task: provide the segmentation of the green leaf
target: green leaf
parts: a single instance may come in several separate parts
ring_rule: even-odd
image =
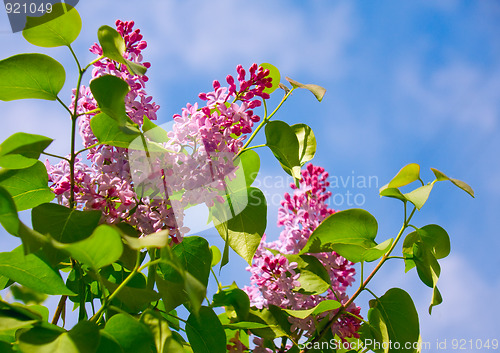
[[[105,332],[106,331],[101,330],[100,333],[100,341],[96,353],[123,353],[123,349],[121,348],[119,344],[112,336]]]
[[[437,260],[448,256],[450,252],[450,238],[446,231],[438,225],[432,224],[431,225],[427,225],[407,235],[403,243],[403,253],[405,256],[406,272],[407,272],[416,265],[413,260],[413,245],[418,242],[424,243],[433,253]]]
[[[53,203],[44,203],[32,209],[32,223],[35,230],[43,234],[48,235],[59,243],[72,243],[80,241],[89,237],[97,227],[102,215],[101,211],[96,210],[90,211],[81,211],[69,208]],[[48,245],[44,247],[45,256],[50,263],[54,265],[67,258],[67,254],[60,251],[52,246]]]
[[[143,123],[142,128],[145,133],[145,136],[152,141],[159,143],[164,143],[169,141],[170,139],[166,130],[165,130],[154,123],[146,116],[144,116],[143,119]]]
[[[250,301],[247,294],[242,290],[238,288],[233,288],[226,290],[219,290],[213,297],[212,307],[217,307],[224,306],[226,307],[230,306],[236,311],[239,321],[243,321],[247,319],[249,313],[250,307]]]
[[[242,211],[231,218],[216,211],[213,212],[214,218],[214,225],[223,239],[227,239],[230,247],[238,254],[250,264],[260,243],[266,227],[267,206],[264,194],[258,188],[250,187],[248,190],[248,203]]]
[[[415,163],[405,165],[387,185],[388,188],[396,188],[407,185],[415,181],[420,179],[420,166]],[[382,189],[384,188],[386,187],[382,187]]]
[[[398,188],[384,188],[384,187],[380,189],[380,194],[381,198],[382,196],[394,198],[398,199],[404,202],[408,201]]]
[[[121,313],[113,316],[108,320],[103,331],[114,339],[120,346],[123,349],[123,353],[152,353],[151,347],[154,346],[154,338],[149,327],[130,316],[126,314]]]
[[[139,130],[129,118],[124,119],[126,120],[125,126],[120,124],[120,123],[104,113],[100,113],[91,119],[90,124],[92,131],[100,143],[112,146],[124,148],[129,148],[130,144],[141,135]]]
[[[46,202],[50,202],[55,196],[51,189],[48,186],[48,178],[47,171],[43,163],[38,160],[34,165],[28,168],[16,170],[8,170],[4,169],[0,171],[0,186],[4,187],[10,194],[16,205],[17,210],[20,211],[32,208]]]
[[[171,257],[167,260],[165,256],[163,256],[166,260],[169,266],[159,266],[156,278],[156,283],[159,291],[164,302],[165,310],[168,312],[174,309],[181,304],[189,304],[193,312],[197,312],[201,306],[206,294],[206,288],[201,282],[188,272],[183,269],[178,259],[168,247],[164,247],[163,254],[167,253],[171,253]],[[162,270],[166,271],[164,274]]]
[[[429,184],[420,187],[408,193],[404,194],[404,197],[413,204],[414,204],[417,209],[420,210],[426,202],[432,190],[433,186],[433,184]]]
[[[212,255],[211,267],[213,267],[217,265],[221,260],[222,255],[221,254],[220,250],[214,245],[213,244],[210,248]]]
[[[258,322],[252,322],[242,321],[240,322],[223,324],[223,326],[226,330],[226,328],[233,329],[263,329],[270,328],[270,326],[266,324],[256,323]]]
[[[304,124],[296,124],[291,126],[296,136],[299,143],[299,160],[301,166],[313,159],[316,151],[316,141],[315,136],[312,129],[308,125]]]
[[[13,296],[16,300],[21,301],[26,304],[34,303],[35,304],[41,304],[47,299],[47,295],[37,292],[29,288],[22,286],[14,285],[10,287],[10,289]]]
[[[320,86],[313,84],[302,84],[298,82],[287,77],[286,76],[286,80],[295,88],[303,88],[308,90],[312,93],[313,93],[319,102],[321,102],[326,92],[326,89]]]
[[[212,257],[209,245],[206,239],[196,236],[191,236],[187,237],[184,237],[183,241],[172,248],[172,252],[174,253],[183,269],[187,270],[192,275],[202,284],[206,287],[208,284],[208,279],[211,267]],[[167,266],[161,263],[160,262],[160,267],[165,277],[172,277],[176,271],[172,266]]]
[[[138,75],[144,75],[147,71],[146,67],[126,59],[123,56],[126,48],[124,40],[118,32],[114,29],[108,26],[101,26],[98,31],[98,39],[103,51],[103,55],[119,63],[126,65],[131,74]]]
[[[0,187],[0,222],[7,232],[13,235],[19,236],[19,232],[20,222],[17,211],[16,206],[12,198],[8,192],[2,187]]]
[[[90,88],[95,99],[96,100],[101,111],[117,121],[122,122],[126,116],[126,112],[124,99],[130,90],[130,88],[127,82],[120,78],[112,75],[105,75],[93,79],[90,83]]]
[[[92,353],[96,351],[99,344],[99,330],[96,324],[86,321],[81,321],[68,332],[61,333],[57,331],[41,327],[35,327],[28,331],[21,333],[19,337],[19,346],[22,352],[39,353]]]
[[[47,55],[39,54],[19,54],[0,61],[0,96],[0,100],[7,101],[32,98],[50,100],[56,100],[59,92],[63,87],[65,80],[65,70],[61,64]]]
[[[251,329],[251,332],[255,335],[268,339],[274,339],[278,337],[288,336],[291,326],[287,318],[289,315],[279,308],[271,305],[268,309],[264,308],[259,310],[251,309],[247,321],[269,326],[266,328],[259,328]]]
[[[300,254],[334,251],[349,260],[354,262],[367,261],[372,261],[380,257],[389,247],[392,240],[388,240],[379,245],[374,240],[377,234],[378,226],[376,219],[367,211],[359,209],[351,209],[343,211],[336,212],[325,219],[316,229],[312,234]]]
[[[13,345],[9,343],[4,341],[0,341],[0,351],[3,353],[15,353],[19,351],[14,351]]]
[[[450,178],[443,173],[436,169],[432,168],[431,169],[436,177],[437,182],[438,181],[444,181],[448,180],[461,189],[465,191],[474,198],[474,192],[472,188],[466,183],[460,180]]]
[[[275,120],[277,121],[271,121],[267,123],[265,128],[266,144],[271,150],[275,156],[282,165],[284,170],[296,179],[301,179],[300,170],[300,162],[299,157],[300,153],[298,140],[294,130],[286,122]]]
[[[73,243],[89,237],[98,226],[102,215],[101,211],[81,211],[62,206],[57,204],[50,203],[46,203],[35,207],[32,211],[32,222],[34,229],[43,234],[48,234],[57,241],[63,243]]]
[[[106,224],[102,224],[96,228],[91,236],[83,240],[76,242],[67,244],[59,242],[55,240],[52,241],[53,246],[59,249],[66,251],[71,257],[95,270],[111,264],[119,259],[123,251],[123,245],[121,239],[120,232],[115,228]]]
[[[30,167],[35,164],[43,151],[50,145],[53,140],[44,136],[19,132],[6,139],[0,146],[0,167],[11,169],[21,169]]]
[[[24,286],[39,292],[54,295],[75,295],[65,285],[59,273],[42,260],[35,254],[24,255],[22,245],[12,251],[0,253],[0,274],[5,276],[18,283]]]
[[[26,19],[26,26],[22,33],[25,39],[32,44],[42,47],[48,47],[69,46],[78,36],[81,30],[82,22],[77,10],[67,4],[61,3],[56,3],[52,5],[52,11],[39,17],[32,17],[28,16]]]
[[[125,309],[129,312],[134,313],[140,312],[148,307],[150,303],[156,301],[160,299],[160,295],[156,291],[145,288],[137,288],[126,285],[127,286],[122,287],[116,296],[120,303],[125,305]],[[106,279],[102,279],[104,285],[110,292],[114,292],[118,287],[120,283],[114,283]],[[121,305],[119,304],[116,306],[121,307]]]
[[[201,307],[198,316],[192,313],[188,318],[186,325],[186,333],[194,353],[226,353],[226,334],[219,319],[213,310],[208,307]]]
[[[272,87],[266,87],[263,92],[270,94],[276,90],[279,86],[281,78],[280,72],[279,71],[274,65],[267,63],[263,63],[259,65],[259,66],[270,71],[268,77],[272,78]]]
[[[440,267],[438,262],[431,250],[422,242],[416,242],[413,246],[413,256],[412,258],[416,266],[419,277],[423,283],[432,288],[436,286],[440,273]]]
[[[293,310],[285,309],[283,310],[295,318],[305,319],[306,317],[318,315],[326,311],[334,310],[340,308],[341,304],[337,301],[333,300],[326,300],[321,302],[313,308],[305,310]]]
[[[146,248],[161,248],[165,247],[168,243],[169,235],[169,230],[163,230],[161,231],[144,236],[142,238],[138,238],[125,235],[123,237],[130,248],[134,250],[140,250]]]
[[[26,316],[18,312],[12,310],[6,309],[0,309],[0,333],[8,331],[15,330],[26,327],[29,327],[36,323],[40,321],[39,319],[34,319],[31,317]]]
[[[442,303],[443,300],[440,292],[437,287],[438,286],[434,286],[433,290],[433,294],[432,298],[431,303],[428,310],[430,316],[432,313],[432,311],[433,307],[438,305]]]
[[[234,160],[236,179],[230,180],[226,177],[227,188],[231,192],[235,192],[251,186],[254,181],[259,173],[260,165],[260,159],[258,154],[253,150],[245,150]]]
[[[181,344],[174,338],[166,320],[164,320],[160,314],[149,309],[141,315],[141,322],[148,326],[154,337],[156,349],[157,353],[184,353],[184,350]]]
[[[370,307],[378,309],[382,319],[385,324],[392,345],[389,350],[388,353],[414,352],[414,349],[405,347],[405,344],[410,346],[419,341],[419,324],[418,315],[410,295],[403,290],[398,288],[392,288],[385,293],[382,297],[370,301]]]
[[[365,343],[365,347],[374,351],[378,353],[386,353],[389,351],[390,343],[390,339],[388,330],[387,325],[384,321],[382,314],[378,308],[371,308],[368,312],[368,320],[370,325],[363,324],[362,328],[359,330],[365,334],[361,337]],[[367,335],[365,331],[370,331]]]
[[[286,257],[290,263],[294,262],[297,263],[297,267],[296,272],[300,273],[300,276],[298,280],[300,283],[299,292],[304,292],[308,294],[322,294],[331,286],[330,277],[328,272],[319,260],[319,259],[311,255],[286,255]]]

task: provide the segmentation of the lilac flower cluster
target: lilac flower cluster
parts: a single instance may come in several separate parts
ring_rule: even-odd
[[[188,104],[179,115],[175,115],[173,129],[168,134],[169,140],[161,145],[169,152],[147,163],[157,166],[146,178],[153,182],[155,188],[165,190],[159,195],[137,196],[134,175],[141,172],[140,167],[131,163],[131,150],[99,144],[90,127],[90,121],[97,112],[97,104],[89,88],[81,85],[78,92],[78,99],[75,103],[76,90],[73,91],[73,101],[69,109],[76,107],[80,134],[87,152],[88,164],[78,160],[75,166],[75,201],[78,208],[101,210],[107,223],[127,222],[135,226],[143,234],[150,234],[163,229],[170,229],[173,239],[179,242],[189,229],[183,226],[183,210],[187,205],[202,203],[212,206],[215,200],[223,201],[219,192],[224,189],[223,178],[234,170],[233,158],[242,146],[247,133],[251,132],[254,123],[261,119],[252,110],[260,106],[259,98],[270,98],[264,90],[272,85],[268,71],[254,64],[249,70],[249,78],[241,65],[237,67],[237,86],[233,77],[229,75],[226,79],[228,86],[224,87],[216,80],[213,84],[214,91],[200,94],[200,99],[206,103],[200,109],[197,104]],[[107,75],[117,76],[129,84],[130,90],[125,99],[126,112],[130,119],[142,127],[144,116],[153,121],[157,119],[158,106],[145,91],[148,76],[139,76],[129,72],[126,66],[102,56],[102,48],[95,43],[89,50],[101,58],[94,63],[92,78]],[[133,29],[134,21],[125,22],[117,20],[116,25],[126,44],[125,58],[149,68],[151,64],[143,62],[142,51],[147,45],[138,29]],[[54,166],[46,162],[51,186],[61,204],[68,205],[70,196],[69,164],[65,160]],[[180,198],[170,198],[174,194],[181,194]]]
[[[332,194],[326,190],[329,185],[328,175],[323,168],[309,164],[302,172],[302,179],[298,188],[292,183],[293,195],[286,193],[279,209],[278,220],[278,225],[284,227],[277,241],[271,242],[266,242],[264,237],[256,253],[251,266],[247,268],[251,275],[251,285],[244,288],[250,299],[252,305],[260,309],[272,305],[295,310],[310,309],[326,299],[337,300],[345,304],[349,299],[346,293],[347,288],[354,282],[355,270],[352,263],[334,252],[315,254],[327,270],[330,276],[332,286],[324,295],[310,295],[302,294],[296,291],[300,286],[300,273],[297,269],[297,263],[289,261],[285,255],[299,253],[312,233],[326,217],[335,212],[327,206],[326,201]],[[332,327],[333,334],[337,334],[340,338],[353,337],[358,337],[357,331],[360,326],[360,321],[349,315],[342,315]],[[293,331],[304,330],[306,336],[313,335],[316,325],[311,317],[303,319],[290,317]],[[353,303],[346,309],[353,314],[359,316],[360,308]],[[319,317],[332,317],[336,314],[336,309],[325,313]],[[260,352],[268,352],[266,348],[260,347]],[[258,347],[262,342],[258,340],[254,342]],[[267,249],[277,250],[276,255]]]

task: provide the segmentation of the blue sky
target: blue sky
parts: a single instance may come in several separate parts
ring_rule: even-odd
[[[276,118],[292,123],[305,122],[314,129],[318,143],[318,153],[313,161],[340,179],[377,177],[379,183],[366,188],[331,188],[337,200],[348,191],[364,201],[362,206],[378,218],[380,241],[393,237],[400,227],[402,212],[398,201],[378,198],[378,188],[384,184],[404,165],[412,162],[421,164],[424,180],[431,180],[430,166],[468,182],[476,191],[476,200],[445,182],[437,186],[423,209],[414,219],[417,226],[436,223],[448,230],[452,240],[452,254],[442,262],[442,273],[439,284],[445,302],[429,316],[426,310],[432,291],[420,283],[415,273],[404,274],[402,263],[391,263],[375,278],[372,288],[379,294],[396,285],[411,292],[419,311],[423,340],[435,343],[436,339],[500,339],[495,325],[500,312],[496,293],[500,290],[497,224],[500,192],[500,40],[500,4],[495,1],[424,0],[408,2],[384,1],[235,1],[226,0],[198,1],[105,1],[87,0],[77,5],[85,26],[74,48],[84,62],[93,59],[87,49],[96,39],[97,28],[103,24],[112,25],[116,19],[134,20],[150,45],[144,55],[152,64],[148,91],[160,105],[159,120],[165,123],[188,102],[197,101],[198,92],[210,90],[212,79],[222,80],[240,64],[270,62],[279,68],[283,74],[305,83],[317,83],[328,90],[321,104],[307,91],[295,93]],[[69,121],[56,103],[31,101],[0,102],[3,128],[0,132],[2,140],[18,130],[57,137],[51,152],[66,154],[69,146]],[[25,42],[20,34],[11,34],[5,13],[0,10],[0,41],[2,58],[21,52],[43,52],[54,56],[69,68],[66,92],[74,85],[74,65],[65,49],[38,49]],[[283,173],[268,151],[262,150],[261,184],[265,175],[275,179]],[[235,262],[221,274],[244,284],[243,261]],[[277,206],[270,204],[267,235],[271,238],[280,234],[275,225]],[[1,251],[13,248],[16,240],[2,233]],[[281,194],[285,190],[277,185],[265,189],[269,196]],[[203,232],[211,241],[218,242],[213,230]],[[361,296],[357,304],[366,307],[368,296]],[[344,202],[333,208],[344,209],[351,207]]]

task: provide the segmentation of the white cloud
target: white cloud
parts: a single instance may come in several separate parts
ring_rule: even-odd
[[[170,1],[156,2],[152,5],[137,6],[128,1],[121,2],[120,9],[115,9],[114,3],[104,2],[80,5],[81,11],[92,11],[92,22],[97,26],[112,13],[118,18],[134,20],[147,36],[149,46],[147,56],[155,65],[164,65],[164,72],[170,77],[183,75],[186,70],[197,72],[216,69],[232,64],[241,63],[247,65],[255,61],[271,61],[286,73],[301,70],[311,74],[333,77],[345,71],[347,63],[343,59],[344,49],[353,37],[356,28],[352,3],[344,2],[333,5],[327,1],[316,1],[303,5],[292,5],[287,1],[257,1],[247,2],[227,0],[215,0],[210,2],[188,1]],[[84,18],[91,16],[83,13]]]
[[[420,108],[422,114],[419,118],[423,122],[422,127],[428,132],[437,130],[447,124],[460,125],[465,127],[487,131],[496,128],[498,119],[500,115],[500,67],[492,71],[461,60],[456,60],[428,73],[423,70],[420,65],[413,63],[404,64],[397,74],[397,85],[400,97],[415,102]]]

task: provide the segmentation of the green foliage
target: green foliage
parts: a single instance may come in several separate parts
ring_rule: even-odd
[[[129,118],[123,119],[126,121],[124,125],[104,113],[100,113],[91,119],[90,125],[93,133],[101,144],[125,148],[129,148],[129,145],[137,138],[141,135],[140,131]]]
[[[331,326],[366,287],[371,278],[389,258],[401,258],[391,254],[409,226],[416,228],[404,238],[403,250],[406,272],[414,267],[423,283],[434,290],[429,311],[444,300],[436,286],[441,270],[438,260],[450,254],[450,237],[438,224],[417,228],[409,223],[416,209],[421,210],[437,181],[448,181],[474,196],[470,186],[431,167],[436,179],[426,184],[420,178],[420,165],[413,163],[403,167],[389,183],[380,189],[380,195],[402,200],[405,208],[403,226],[396,236],[379,244],[375,240],[379,224],[368,211],[353,209],[337,212],[326,218],[313,232],[300,254],[280,254],[297,265],[293,272],[300,274],[298,286],[291,295],[324,295],[332,286],[329,272],[315,254],[334,251],[352,262],[380,261],[347,303],[323,299],[313,308],[294,310],[271,305],[261,310],[251,307],[248,295],[235,284],[226,287],[215,278],[218,290],[211,303],[207,296],[210,274],[216,275],[212,268],[220,262],[222,267],[228,263],[230,247],[250,265],[267,226],[267,202],[262,191],[252,186],[261,168],[259,155],[248,145],[264,127],[266,143],[286,173],[294,177],[297,184],[301,178],[301,167],[315,156],[317,144],[312,128],[305,124],[289,125],[285,122],[271,119],[296,88],[308,89],[321,102],[326,90],[318,85],[305,84],[286,78],[292,86],[291,90],[280,83],[281,73],[272,64],[260,65],[271,72],[272,86],[264,89],[264,93],[272,93],[280,86],[286,94],[273,112],[268,116],[266,101],[264,119],[233,158],[234,170],[221,183],[224,190],[218,194],[225,200],[210,209],[210,219],[225,242],[223,253],[201,236],[187,236],[179,243],[170,237],[171,229],[165,229],[150,235],[141,234],[128,218],[119,220],[112,225],[106,224],[101,211],[81,211],[76,209],[73,189],[69,208],[52,202],[55,195],[48,186],[48,174],[40,156],[49,147],[53,139],[29,133],[15,133],[0,145],[0,222],[8,233],[21,238],[23,245],[9,252],[0,253],[0,289],[9,287],[14,298],[25,303],[42,303],[48,295],[62,295],[53,323],[58,323],[67,295],[79,310],[79,322],[69,331],[48,322],[49,310],[41,305],[10,304],[0,299],[0,352],[49,353],[221,353],[236,340],[249,347],[249,333],[262,338],[265,346],[276,352],[285,350],[277,347],[275,340],[281,338],[283,348],[289,341],[294,343],[287,353],[299,353],[300,330],[292,331],[290,317],[314,320],[317,329],[307,343],[325,343],[340,337],[332,335]],[[146,117],[141,127],[130,119],[125,109],[125,99],[130,90],[129,83],[115,76],[105,75],[91,80],[90,88],[99,108],[89,124],[99,144],[126,149],[131,157],[137,152],[151,161],[169,152],[162,145],[169,140],[168,133]],[[58,96],[65,82],[65,70],[59,62],[44,54],[19,54],[0,61],[0,100],[6,101],[31,98],[61,101]],[[392,288],[381,297],[371,301],[367,320],[360,331],[362,338],[392,344],[390,348],[373,350],[377,352],[414,352],[410,349],[395,349],[395,342],[404,345],[420,340],[418,317],[411,297],[401,289]],[[93,62],[82,68],[71,46],[80,33],[82,22],[77,10],[63,3],[53,4],[52,13],[37,17],[28,17],[23,36],[32,44],[43,47],[67,46],[78,63],[78,84]],[[98,29],[98,39],[104,55],[134,75],[145,75],[146,67],[125,58],[125,41],[117,31],[107,25]],[[72,134],[71,155],[65,159],[73,171],[78,154]],[[33,230],[21,222],[18,213],[30,208]],[[178,318],[176,308],[182,304],[190,313],[187,319]],[[74,135],[78,117],[66,107],[72,119],[72,131]],[[408,192],[400,190],[415,182],[422,183]],[[93,315],[88,322],[87,303],[92,305]],[[224,307],[226,311],[217,316],[213,308]],[[410,204],[416,206],[408,216],[406,207]],[[65,285],[59,270],[68,273]],[[101,307],[95,310],[95,298],[101,301]],[[178,201],[183,195],[181,190],[173,198]],[[309,353],[330,351],[313,348]],[[222,112],[215,106],[211,113]],[[281,275],[292,277],[291,271]],[[205,299],[209,306],[201,306]]]
[[[251,263],[253,257],[258,247],[266,227],[267,206],[264,194],[258,188],[250,187],[248,189],[247,198],[248,202],[245,208],[238,214],[232,213],[231,217],[224,213],[217,210],[213,211],[214,221],[215,226],[221,236],[234,251],[249,263]]]
[[[301,166],[313,159],[316,152],[316,140],[314,134],[312,130],[308,125],[304,124],[296,124],[291,126],[292,130],[293,129],[299,143],[299,161]]]
[[[392,239],[387,240],[381,244],[377,244],[374,240],[377,234],[378,226],[376,219],[368,212],[360,209],[350,209],[344,211],[336,212],[328,217],[314,230],[307,243],[300,253],[314,253],[330,251],[335,251],[339,254],[352,262],[373,261],[379,258],[388,250],[392,243]]]
[[[295,88],[301,88],[306,89],[313,93],[316,98],[319,102],[321,102],[326,92],[326,89],[322,87],[315,84],[302,84],[290,78],[286,77],[286,80]]]
[[[13,135],[6,139],[0,146],[0,167],[8,169],[21,169],[33,166],[38,160],[42,152],[51,144],[53,140],[44,136],[25,133],[20,132]]]
[[[22,352],[39,353],[70,353],[95,352],[99,344],[99,329],[96,325],[87,321],[81,321],[68,332],[61,332],[57,330],[41,327],[36,327],[24,332],[19,335],[19,347]]]
[[[123,247],[119,231],[111,226],[103,224],[97,227],[94,231],[91,236],[83,240],[77,242],[66,244],[53,240],[52,245],[57,248],[65,251],[73,258],[81,263],[86,265],[95,270],[97,270],[113,263],[119,259],[123,251]]]
[[[213,299],[212,306],[217,307],[224,306],[233,309],[236,313],[239,321],[245,321],[248,316],[250,308],[250,301],[247,294],[242,290],[238,288],[231,288],[229,289],[220,291],[213,295]]]
[[[295,178],[295,179],[301,180],[300,169],[301,164],[300,161],[301,152],[299,142],[295,130],[286,123],[282,121],[270,121],[266,126],[265,130],[266,140],[266,144],[271,150],[282,166],[284,170]]]
[[[55,196],[51,189],[48,186],[48,178],[47,171],[43,163],[38,160],[34,165],[28,168],[13,170],[4,169],[0,170],[0,186],[4,188],[10,193],[18,211],[26,210],[37,206],[43,203],[50,202]]]
[[[424,184],[420,177],[420,165],[413,163],[407,165],[401,169],[393,179],[387,184],[380,188],[380,196],[384,196],[398,199],[404,202],[410,201],[419,211],[426,202],[434,185],[438,181],[449,180],[455,185],[468,193],[474,198],[474,193],[471,187],[464,182],[459,180],[447,177],[445,174],[431,167],[431,169],[437,178],[432,183]],[[399,189],[399,187],[405,186],[419,180],[423,185],[407,193],[403,194]]]
[[[116,120],[121,124],[128,119],[126,115],[124,99],[130,89],[128,83],[118,77],[110,75],[105,75],[96,78],[90,82],[90,88],[94,97],[98,104],[100,110],[108,116]]]
[[[46,300],[48,296],[44,294],[35,291],[29,288],[16,285],[10,287],[11,293],[16,300],[21,301],[26,304],[41,304]]]
[[[201,307],[197,316],[193,312],[188,318],[186,325],[186,334],[192,347],[194,353],[226,353],[226,334],[219,319],[213,310],[208,307]]]
[[[300,287],[296,289],[297,291],[311,295],[322,294],[326,292],[331,286],[330,277],[327,271],[320,261],[315,256],[309,255],[286,255],[288,261],[297,263],[296,273],[300,273]]]
[[[24,286],[39,292],[54,295],[75,295],[65,285],[59,273],[51,267],[38,256],[35,254],[24,255],[22,246],[10,252],[4,252],[0,253],[0,274]]]
[[[157,312],[150,310],[146,310],[141,316],[141,322],[148,326],[152,334],[153,334],[157,353],[184,353],[183,345],[177,341],[173,335],[170,329],[167,321]]]
[[[152,347],[154,347],[154,337],[150,329],[146,324],[135,319],[127,314],[122,313],[115,315],[108,320],[105,327],[102,331],[113,341],[117,343],[123,353],[152,353]]]
[[[272,79],[272,87],[266,87],[263,92],[270,94],[276,90],[279,86],[280,84],[281,76],[279,71],[274,65],[267,63],[263,63],[259,65],[259,66],[270,71],[268,78],[269,77],[273,78]]]
[[[173,254],[177,257],[180,266],[192,275],[202,284],[206,287],[208,285],[208,281],[212,260],[212,256],[207,239],[196,236],[191,236],[189,237],[185,237],[181,243],[175,245],[172,249]],[[164,266],[160,264],[164,276],[170,276],[174,275],[169,271],[173,271],[173,267]]]
[[[60,3],[56,3],[52,5],[52,12],[46,13],[42,16],[38,17],[27,17],[26,26],[22,33],[25,39],[32,44],[42,47],[48,47],[69,46],[78,36],[81,30],[82,25],[82,21],[77,11],[68,4]]]
[[[168,247],[162,248],[162,261],[159,265],[156,275],[156,283],[164,304],[166,313],[183,304],[187,305],[194,313],[198,312],[205,297],[206,291],[206,287],[196,277],[183,267],[182,262],[174,252]],[[186,258],[192,258],[192,254],[184,253],[186,248],[182,247],[177,250],[177,253],[181,253]],[[195,270],[196,275],[200,277],[204,277],[204,270],[200,271]],[[211,266],[211,254],[209,251],[210,259],[207,266]],[[200,246],[200,250],[204,251],[204,246]],[[202,260],[203,266],[207,264]],[[201,245],[199,243],[193,245]],[[190,266],[191,270],[194,268]]]
[[[101,26],[98,31],[98,39],[103,51],[103,55],[113,60],[126,66],[130,73],[137,75],[144,75],[147,69],[141,65],[126,59],[123,57],[126,48],[125,43],[123,39],[119,33],[114,29],[108,26]]]
[[[60,63],[48,56],[43,54],[19,54],[0,61],[0,77],[3,77],[0,81],[0,100],[7,101],[31,98],[50,100],[56,100],[59,92],[62,88],[64,84],[66,75],[63,67]]]
[[[406,343],[412,344],[419,341],[419,326],[418,315],[411,298],[404,290],[397,288],[392,288],[385,293],[382,297],[370,301],[370,307],[369,320],[371,327],[376,333],[375,338],[379,339],[380,343],[386,342],[386,345],[390,347],[388,353],[403,352],[414,352],[414,348],[407,348]],[[393,344],[389,345],[389,341]]]
[[[434,168],[431,168],[431,169],[435,175],[437,181],[445,181],[447,180],[451,182],[456,186],[465,191],[474,198],[474,192],[472,188],[469,185],[462,181],[457,179],[451,178],[445,175],[445,174]]]
[[[314,316],[318,315],[326,311],[334,310],[340,308],[341,304],[337,301],[333,300],[326,300],[321,302],[312,308],[304,310],[289,310],[285,309],[283,310],[292,316],[297,318],[304,319],[309,316],[313,315]]]

